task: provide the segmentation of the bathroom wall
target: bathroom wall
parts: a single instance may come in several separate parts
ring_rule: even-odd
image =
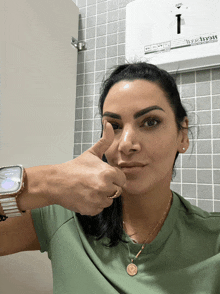
[[[193,139],[190,135],[190,147],[184,155],[180,155],[176,165],[176,176],[171,184],[171,188],[185,197],[192,203],[200,207],[209,211],[220,211],[220,67],[218,68],[180,74],[175,77],[178,85],[183,103],[188,111]],[[75,125],[74,158],[86,150],[99,140],[101,127],[100,120],[97,107],[99,95],[100,84],[107,70],[114,66],[125,62],[125,29],[126,5],[134,0],[74,0],[80,10],[79,39],[87,42],[87,50],[78,54],[77,96],[76,100]]]

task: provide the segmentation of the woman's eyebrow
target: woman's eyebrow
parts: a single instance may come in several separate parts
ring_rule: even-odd
[[[136,119],[145,114],[151,111],[156,110],[160,110],[165,112],[162,108],[156,105],[152,106],[151,106],[143,109],[134,114],[134,119]],[[102,117],[109,116],[107,117],[111,117],[117,119],[121,119],[121,116],[117,114],[110,112],[105,112]]]

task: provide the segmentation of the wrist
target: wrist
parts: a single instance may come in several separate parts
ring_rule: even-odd
[[[51,200],[51,197],[49,197],[48,180],[52,171],[52,166],[37,166],[35,167],[25,168],[26,174],[26,176],[24,180],[24,189],[21,194],[18,195],[17,199],[17,203],[20,210],[23,211],[39,208],[53,204]]]

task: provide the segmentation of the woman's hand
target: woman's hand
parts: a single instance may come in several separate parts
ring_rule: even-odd
[[[54,204],[58,204],[68,209],[79,213],[83,215],[89,215],[93,216],[98,214],[106,207],[110,206],[114,200],[107,197],[114,195],[118,188],[119,191],[118,196],[122,193],[122,188],[126,182],[126,176],[121,170],[102,161],[102,156],[110,146],[114,139],[114,132],[111,124],[106,122],[106,126],[103,132],[102,138],[93,146],[75,159],[62,164],[55,165],[55,170],[49,180],[50,185],[48,188],[49,194]]]

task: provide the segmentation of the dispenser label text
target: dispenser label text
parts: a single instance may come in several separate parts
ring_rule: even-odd
[[[170,41],[158,43],[156,44],[151,44],[144,47],[144,54],[158,53],[167,52],[174,49],[182,48],[192,46],[201,45],[210,43],[217,42],[219,41],[218,34],[214,33],[212,34],[208,33],[210,34],[206,34],[192,37],[193,38],[183,39],[178,39]]]

